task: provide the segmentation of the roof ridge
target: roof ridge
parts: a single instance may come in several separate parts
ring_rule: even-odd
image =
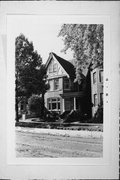
[[[52,52],[52,54],[60,58],[66,62],[69,63],[74,67],[74,66],[70,61],[63,58],[57,55],[56,53]]]
[[[68,74],[73,80],[75,77],[75,68],[73,64],[71,62],[64,59],[57,55],[53,52],[52,53],[52,54],[57,60]]]

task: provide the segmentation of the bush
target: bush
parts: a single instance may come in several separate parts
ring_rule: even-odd
[[[56,112],[52,112],[48,111],[44,114],[46,114],[45,120],[48,122],[53,122],[59,119],[59,114]]]
[[[42,98],[38,95],[32,95],[28,100],[28,108],[31,114],[34,114],[35,117],[39,116],[37,117],[42,117],[43,115],[43,110],[44,106],[43,108],[43,102]]]
[[[71,111],[64,111],[60,116],[61,119],[65,119],[70,112]]]
[[[65,122],[76,122],[74,121],[84,122],[84,117],[79,110],[74,111],[76,110],[72,110],[71,112],[70,110],[70,114],[69,112],[65,118]]]

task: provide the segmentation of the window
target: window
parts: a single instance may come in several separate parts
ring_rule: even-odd
[[[58,90],[59,88],[59,79],[55,79],[54,82],[54,90]]]
[[[51,111],[60,111],[60,98],[48,98],[48,109]]]
[[[93,75],[93,84],[97,83],[96,82],[96,72],[94,72]]]
[[[68,78],[64,78],[64,89],[70,89],[70,82]]]
[[[50,91],[54,90],[53,89],[53,81],[51,80],[48,81],[50,87],[49,90]]]
[[[49,66],[49,73],[57,72],[58,67],[57,63],[54,63],[53,60]]]
[[[94,106],[97,106],[97,94],[94,94]]]
[[[57,63],[56,63],[54,64],[53,65],[53,72],[57,72]]]
[[[50,65],[49,68],[49,73],[52,73],[52,65]]]
[[[100,104],[103,104],[103,93],[100,93]]]
[[[103,70],[100,70],[99,73],[99,81],[102,82],[103,82]]]

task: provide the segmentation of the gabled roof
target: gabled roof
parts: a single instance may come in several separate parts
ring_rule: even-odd
[[[70,77],[70,78],[74,79],[75,77],[75,66],[74,68],[73,64],[66,60],[60,57],[54,53],[52,53],[54,52],[50,53],[48,60],[46,63],[46,68],[47,68],[49,64],[52,59],[52,57],[56,59],[67,73]]]

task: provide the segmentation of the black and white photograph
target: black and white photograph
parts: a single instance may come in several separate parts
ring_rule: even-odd
[[[33,157],[40,158],[44,157],[51,158],[61,158],[65,157],[69,158],[78,157],[80,158],[85,157],[87,158],[92,157],[103,157],[103,104],[103,94],[104,50],[104,24],[89,24],[59,23],[47,22],[39,23],[39,17],[32,19],[32,17],[23,17],[19,19],[19,22],[14,31],[17,36],[15,38],[15,143],[16,157]]]
[[[119,2],[113,2],[102,1],[92,2],[80,2],[76,1],[58,2],[21,1],[5,2],[0,3],[0,81],[1,122],[0,129],[0,179],[22,180],[35,179],[114,179],[118,178],[119,162],[118,164],[119,155],[118,146],[119,122],[118,118],[119,110],[119,67],[119,40]]]

